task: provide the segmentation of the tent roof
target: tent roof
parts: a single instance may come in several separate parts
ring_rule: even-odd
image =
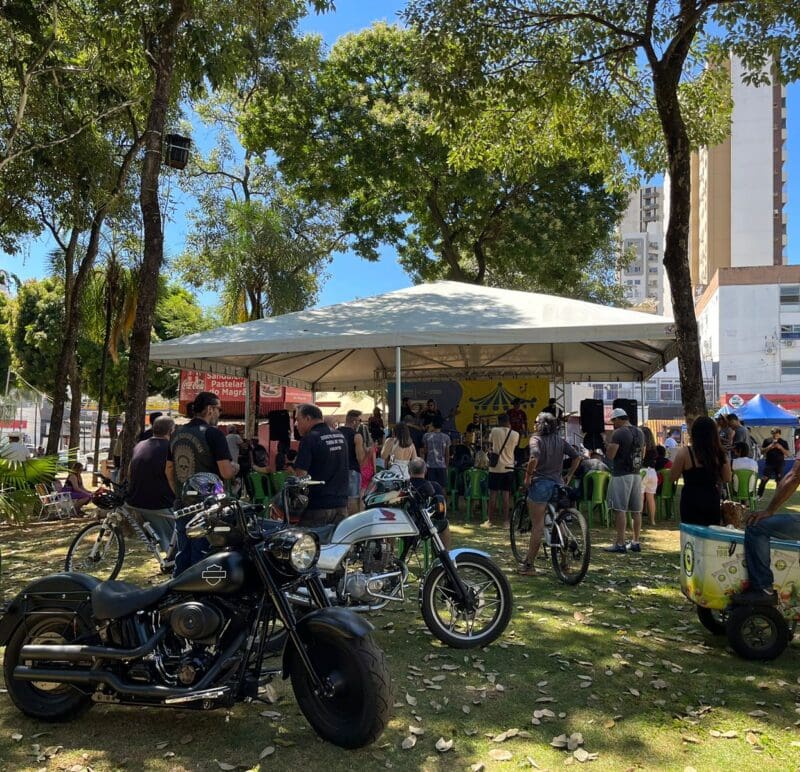
[[[779,425],[791,425],[796,426],[798,422],[798,416],[780,407],[761,394],[757,394],[741,407],[734,412],[741,420],[752,426]]]
[[[248,377],[276,384],[318,390],[347,390],[373,387],[394,376],[396,346],[403,348],[402,378],[413,381],[470,377],[504,377],[561,374],[568,381],[645,379],[675,357],[674,325],[669,318],[554,296],[442,281],[326,307],[307,310],[193,334],[151,346],[151,360],[171,366]]]

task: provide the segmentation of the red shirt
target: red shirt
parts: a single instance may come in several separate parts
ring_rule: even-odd
[[[527,416],[524,410],[517,408],[510,408],[507,413],[509,420],[511,429],[520,433],[520,435],[527,430]]]

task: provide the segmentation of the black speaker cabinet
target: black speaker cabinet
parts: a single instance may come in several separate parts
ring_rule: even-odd
[[[629,417],[631,424],[638,425],[638,404],[637,400],[622,398],[618,398],[613,401],[613,408],[621,408],[625,410]]]
[[[276,410],[268,412],[268,418],[270,429],[270,441],[284,442],[288,448],[290,441],[290,419],[288,411],[284,410]]]
[[[598,434],[604,432],[604,418],[603,401],[598,399],[585,399],[580,402],[580,417],[581,429],[584,433],[593,434]]]

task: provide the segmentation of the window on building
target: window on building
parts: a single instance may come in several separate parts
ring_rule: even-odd
[[[729,374],[729,375],[726,376],[726,380],[730,382],[736,381],[738,376]]]
[[[795,312],[800,311],[800,285],[785,285],[780,287],[780,299],[781,311],[788,312]]]
[[[781,369],[782,375],[800,375],[800,360],[784,360],[781,365]]]
[[[596,399],[603,400],[605,396],[604,384],[593,384],[593,398]]]
[[[658,272],[658,267],[649,267],[648,269],[648,273],[653,274],[657,274]]]
[[[609,384],[605,384],[605,392],[604,399],[607,401],[611,401],[618,398],[620,391],[620,385],[615,383],[611,383]]]
[[[781,340],[795,340],[800,339],[800,325],[796,324],[789,325],[781,325]]]
[[[663,380],[659,382],[659,400],[663,402],[670,402],[674,401],[673,396],[673,383],[669,380]]]

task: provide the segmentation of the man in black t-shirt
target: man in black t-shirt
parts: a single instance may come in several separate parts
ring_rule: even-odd
[[[360,502],[361,474],[361,464],[366,458],[366,451],[363,437],[358,430],[360,424],[361,412],[357,410],[349,410],[346,416],[346,421],[344,426],[339,427],[338,431],[344,436],[347,445],[349,477],[348,488],[348,511],[351,515],[359,510]]]
[[[181,496],[184,483],[196,473],[212,473],[226,480],[232,479],[239,472],[239,464],[231,460],[229,448],[224,434],[217,428],[221,407],[218,396],[210,392],[200,392],[188,407],[190,421],[176,430],[173,434],[170,447],[174,469],[176,494],[175,509],[199,502],[182,500]],[[176,576],[204,557],[210,547],[207,539],[188,540],[185,529],[186,519],[179,519],[176,523],[178,538],[178,553],[176,557],[174,572]]]
[[[773,479],[778,483],[783,476],[784,464],[785,460],[790,454],[788,443],[781,438],[781,429],[776,427],[771,430],[771,437],[762,442],[762,452],[765,459],[763,475],[760,481],[757,493],[758,497],[763,496],[768,480]]]
[[[153,428],[157,419],[161,417],[163,413],[159,411],[157,411],[150,413],[149,420],[150,428],[143,431],[138,435],[137,442],[149,439],[155,434]]]
[[[442,415],[435,402],[433,399],[427,400],[425,408],[420,415],[420,423],[427,431],[433,423],[434,419],[438,418],[443,420]]]
[[[307,510],[300,516],[300,525],[310,527],[338,523],[347,516],[348,485],[349,477],[347,444],[344,436],[340,431],[330,429],[325,423],[320,409],[314,404],[304,404],[297,408],[295,425],[301,439],[294,467],[298,477],[309,475],[314,481],[323,481],[325,485],[309,486],[309,502]]]
[[[170,450],[170,438],[175,427],[175,422],[171,417],[161,416],[151,422],[152,436],[136,444],[128,471],[128,492],[125,503],[145,521],[149,523],[158,538],[162,550],[167,552],[175,525],[172,509],[175,497],[174,467]]]
[[[427,466],[424,460],[420,458],[415,458],[410,461],[408,466],[409,474],[409,484],[422,493],[427,496],[440,495],[445,497],[445,492],[441,485],[435,481],[426,480]],[[451,536],[447,517],[434,519],[434,523],[445,547],[449,551],[451,548]]]

